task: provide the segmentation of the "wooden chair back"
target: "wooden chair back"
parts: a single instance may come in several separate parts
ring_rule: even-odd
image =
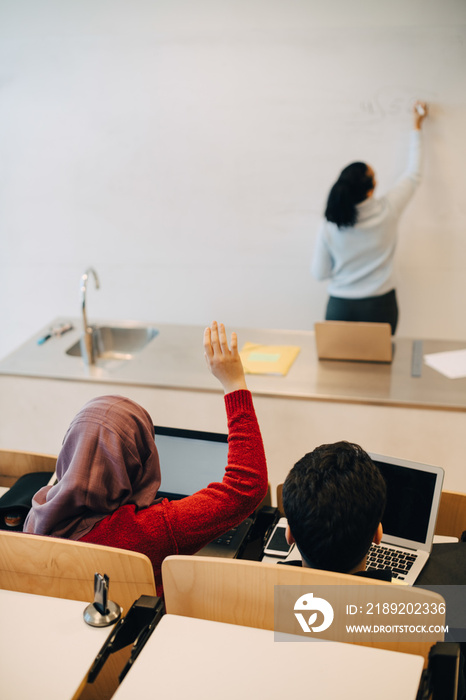
[[[175,614],[295,634],[303,634],[294,615],[289,613],[300,594],[309,591],[309,586],[325,586],[325,595],[330,595],[336,618],[347,624],[346,605],[354,602],[356,585],[358,606],[364,609],[374,602],[374,586],[380,587],[380,602],[442,604],[445,600],[439,595],[430,591],[332,572],[261,562],[177,555],[168,557],[162,564],[162,575],[167,613]],[[361,641],[361,635],[355,635],[344,640],[371,646],[422,655],[426,663],[433,641]],[[342,642],[341,628],[332,624],[323,637]],[[419,624],[419,616],[403,615],[403,625]],[[432,625],[445,625],[445,615],[441,607]],[[434,641],[442,641],[444,637],[440,632]],[[372,624],[377,624],[376,615],[370,617]],[[284,610],[285,614],[275,613],[275,609]],[[277,590],[280,598],[276,600]],[[275,601],[281,600],[277,607]],[[382,624],[387,624],[386,618]]]
[[[258,509],[259,509],[264,506],[271,506],[272,504],[271,491],[271,486],[270,482],[268,482],[268,486],[266,494],[264,498],[260,504],[259,503]]]
[[[463,532],[466,531],[466,494],[449,491],[442,491],[437,521],[435,530],[435,534],[460,538]]]
[[[52,455],[38,453],[7,450],[0,449],[0,487],[11,487],[17,480],[22,475],[32,472],[55,472],[57,457]]]
[[[98,572],[109,576],[109,598],[121,606],[125,613],[141,594],[156,596],[154,575],[152,566],[148,557],[136,552],[104,546],[45,536],[33,535],[20,532],[0,531],[0,588],[34,594],[78,600],[89,603],[94,601],[94,574]]]
[[[277,507],[280,512],[282,516],[284,516],[283,503],[282,490],[283,492],[283,484],[279,484],[277,487],[276,496],[277,494]]]

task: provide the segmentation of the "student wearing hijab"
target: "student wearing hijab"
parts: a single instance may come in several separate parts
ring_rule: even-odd
[[[162,594],[161,563],[169,554],[192,554],[239,523],[254,511],[265,496],[267,489],[267,468],[261,436],[238,350],[236,334],[232,333],[230,350],[224,327],[215,323],[204,332],[204,348],[208,368],[224,387],[229,436],[228,462],[222,483],[212,483],[193,495],[177,501],[156,498],[161,479],[161,469],[154,439],[153,422],[145,409],[129,399],[119,396],[104,396],[89,401],[73,420],[66,434],[57,462],[57,485],[43,487],[34,497],[31,510],[24,525],[24,532],[61,537],[137,551],[147,555],[153,564],[158,594]]]
[[[344,168],[329,194],[324,219],[319,227],[311,270],[314,277],[319,280],[329,279],[328,289],[329,297],[325,320],[380,322],[390,323],[394,335],[398,320],[398,310],[393,273],[393,265],[399,218],[418,186],[421,176],[421,125],[427,113],[427,107],[424,103],[416,102],[413,109],[414,127],[410,135],[409,155],[407,170],[395,186],[382,198],[373,197],[376,184],[375,172],[366,163],[356,162]]]

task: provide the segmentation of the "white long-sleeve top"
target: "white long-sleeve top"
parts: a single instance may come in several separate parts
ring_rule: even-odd
[[[311,269],[313,276],[319,280],[329,279],[328,292],[331,296],[354,299],[382,295],[394,288],[393,271],[393,260],[396,246],[398,219],[412,196],[421,179],[422,145],[420,130],[413,130],[410,134],[408,165],[406,171],[393,188],[381,199],[372,196],[357,205],[357,220],[355,226],[340,228],[325,219],[320,223]]]

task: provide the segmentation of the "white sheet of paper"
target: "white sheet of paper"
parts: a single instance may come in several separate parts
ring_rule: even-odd
[[[427,365],[448,377],[453,379],[457,378],[466,377],[466,349],[462,349],[462,350],[450,351],[428,354],[423,357]]]

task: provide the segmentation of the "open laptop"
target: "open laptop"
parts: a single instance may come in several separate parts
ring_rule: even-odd
[[[189,496],[206,487],[209,483],[222,481],[228,459],[228,436],[225,434],[155,426],[155,440],[161,464],[161,485],[157,495],[173,501]],[[197,552],[200,555],[233,558],[237,557],[253,524],[253,518],[248,518],[240,524]]]
[[[392,363],[393,353],[391,327],[389,323],[373,323],[332,321],[316,322],[314,326],[318,359],[352,361],[379,362]]]
[[[383,537],[380,545],[372,544],[369,552],[367,566],[373,568],[392,568],[392,578],[397,582],[412,585],[417,579],[431,552],[444,476],[443,468],[375,454],[369,454],[379,468],[387,485],[387,502],[385,512],[382,519]]]
[[[444,476],[444,469],[438,467],[375,454],[370,454],[371,458],[379,468],[387,484],[387,500],[385,512],[382,519],[383,537],[380,545],[372,544],[368,554],[367,568],[384,569],[389,567],[392,571],[392,580],[398,583],[412,585],[419,575],[431,552]],[[301,559],[299,551],[295,545],[284,560],[278,552],[271,556],[264,556],[262,561],[281,561],[285,563]],[[281,546],[283,551],[287,551],[283,530]],[[284,526],[281,520],[279,525]]]

